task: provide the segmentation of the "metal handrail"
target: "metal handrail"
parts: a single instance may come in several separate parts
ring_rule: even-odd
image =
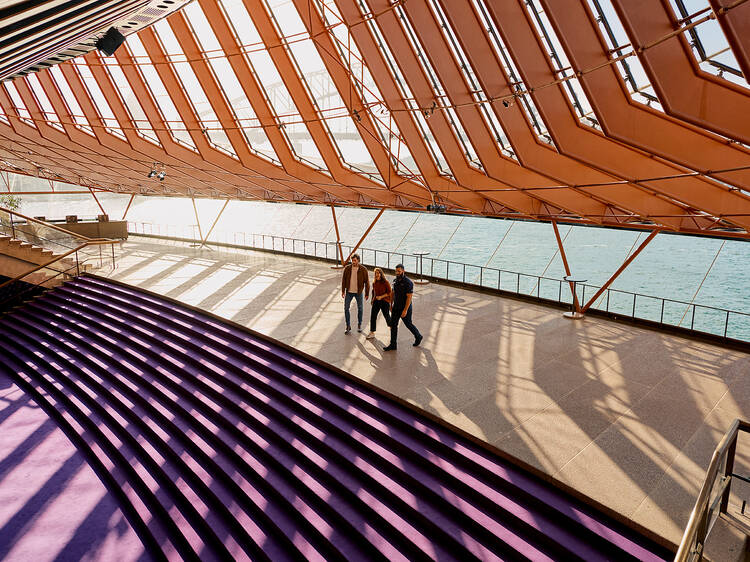
[[[15,215],[22,218],[28,222],[39,224],[45,227],[55,230],[73,237],[82,239],[90,242],[108,240],[104,238],[90,238],[84,235],[72,232],[63,228],[47,222],[24,215],[16,211],[0,207],[0,212],[6,212],[11,215]]]
[[[61,254],[56,254],[51,259],[28,270],[0,284],[0,290],[42,269],[52,269],[58,273],[36,285],[42,285],[61,274],[65,274],[73,268],[63,268],[62,272],[50,267],[52,265],[75,253],[76,257],[76,271],[80,273],[80,263],[77,254],[87,247],[94,246],[111,245],[112,251],[112,262],[114,266],[114,244],[119,241],[105,238],[92,238],[72,232],[60,227],[27,216],[12,210],[0,206],[0,213],[7,213],[10,218],[11,235],[15,238],[16,223],[14,219],[14,215],[27,221],[21,224],[37,224],[65,234],[70,237],[82,241],[77,246],[71,247],[58,242],[50,241],[57,245],[69,249]],[[41,236],[24,232],[24,236],[30,236],[36,239],[47,240]],[[102,260],[100,251],[100,266]]]
[[[0,283],[0,289],[1,289],[17,281],[18,281],[31,274],[42,269],[46,268],[56,262],[61,260],[70,255],[77,252],[89,244],[83,244],[78,247],[70,250],[69,251],[54,257],[54,258],[23,273],[3,283]]]
[[[746,525],[735,518],[728,513],[728,501],[732,482],[734,477],[739,476],[733,473],[736,448],[739,431],[750,432],[750,423],[736,418],[717,446],[710,461],[704,481],[693,509],[675,557],[675,562],[686,562],[701,561],[703,558],[705,543],[712,529],[717,516],[722,515],[737,522],[747,529]],[[711,493],[717,481],[722,463],[726,466],[717,492],[712,498]]]
[[[675,326],[665,319],[665,303],[684,308],[683,319],[687,318],[685,329],[696,332],[708,333],[727,339],[730,320],[739,318],[742,326],[747,325],[750,334],[750,313],[626,291],[618,289],[609,288],[592,304],[591,308],[632,318],[641,318],[653,321],[663,326]],[[435,258],[425,257],[424,274],[432,278],[459,281],[468,285],[493,288],[518,294],[569,304],[564,298],[563,285],[568,285],[561,279]],[[295,254],[333,259],[329,254],[330,242],[285,237],[270,234],[234,232],[234,244],[226,243],[231,246],[278,250]],[[155,235],[167,238],[184,239],[198,242],[194,235],[190,237],[176,236],[178,226],[137,222],[128,222],[128,229],[132,234]],[[365,265],[383,266],[378,261],[379,255],[387,256],[387,268],[396,263],[391,257],[398,256],[400,262],[414,257],[408,253],[359,247],[359,252]],[[704,332],[695,329],[696,309],[711,311],[723,315],[723,330],[719,332]],[[658,320],[637,313],[639,302],[654,300],[662,305],[655,312],[659,316]],[[631,302],[627,311],[610,310],[611,295],[626,295]],[[581,293],[580,300],[584,301],[587,293],[594,294],[601,286],[582,283],[577,285]],[[557,284],[557,295],[543,298],[541,291],[542,282]],[[530,292],[522,291],[521,278],[532,280]],[[173,230],[173,235],[161,234],[162,225],[168,233]],[[501,282],[510,278],[511,288]],[[456,279],[451,273],[457,269],[460,273]],[[367,253],[372,253],[374,261],[367,260]],[[318,251],[319,246],[326,250],[323,256]],[[242,234],[242,243],[237,243],[237,236]],[[476,274],[467,279],[467,271]],[[342,247],[351,249],[352,245],[342,244]],[[296,250],[299,244],[303,245],[301,252]],[[307,251],[310,245],[313,249],[312,255]],[[741,338],[750,342],[750,335]],[[444,277],[436,269],[445,271]],[[429,274],[426,263],[429,259]],[[265,244],[270,240],[270,248]],[[683,325],[681,320],[677,325]]]

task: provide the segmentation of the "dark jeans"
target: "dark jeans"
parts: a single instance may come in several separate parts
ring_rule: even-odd
[[[386,326],[390,326],[391,321],[390,312],[390,305],[387,301],[383,299],[384,300],[373,300],[371,309],[370,322],[370,331],[375,333],[376,329],[376,323],[378,312],[382,312],[386,322]]]
[[[404,325],[409,329],[416,339],[420,337],[420,332],[412,322],[412,306],[410,306],[405,316],[402,319],[401,316],[403,309],[400,310],[395,308],[392,311],[392,319],[390,327],[391,329],[391,337],[390,346],[396,347],[397,343],[397,338],[399,319],[403,321]]]
[[[363,293],[354,293],[347,291],[345,297],[344,303],[344,307],[346,326],[349,327],[351,326],[350,321],[350,311],[349,311],[352,299],[355,299],[357,304],[357,310],[358,326],[361,326],[363,317]]]

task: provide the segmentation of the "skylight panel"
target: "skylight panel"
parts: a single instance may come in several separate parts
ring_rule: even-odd
[[[402,138],[399,130],[388,109],[383,97],[380,93],[374,80],[358,49],[333,0],[318,0],[317,5],[322,18],[329,31],[340,58],[341,64],[348,69],[350,78],[379,133],[379,139],[389,152],[391,164],[399,174],[415,174],[417,169],[410,153]]]
[[[44,90],[36,74],[33,73],[26,76],[25,79],[31,89],[36,100],[39,105],[48,124],[61,131],[64,131],[59,118]]]
[[[163,83],[158,72],[152,63],[143,45],[137,35],[133,34],[128,37],[126,45],[132,56],[137,68],[143,77],[143,82],[150,91],[173,138],[182,144],[194,150],[196,149],[183,121]]]
[[[31,116],[13,82],[11,81],[5,81],[3,85],[11,99],[15,110],[21,120],[33,127],[37,127],[36,126],[31,117]]]
[[[614,56],[622,56],[633,52],[629,39],[612,5],[610,0],[589,0],[589,6],[597,17],[601,33]],[[629,90],[631,96],[634,100],[663,111],[661,106],[648,77],[637,56],[630,56],[615,64]]]
[[[324,64],[293,4],[287,0],[269,0],[268,3],[273,21],[283,36],[295,37],[287,45],[290,57],[296,65],[300,79],[304,83],[318,115],[324,124],[345,165],[355,170],[366,174],[377,181],[382,181],[370,154],[360,135],[359,131],[352,118],[348,116],[348,110]]]
[[[427,75],[433,91],[435,99],[444,107],[450,124],[462,147],[468,161],[472,167],[478,168],[479,159],[459,118],[454,110],[450,108],[452,103],[441,83],[436,72],[429,61],[421,44],[402,6],[396,6],[395,11],[399,17],[399,22],[406,33],[405,34],[416,54],[418,62]]]
[[[210,144],[216,148],[231,155],[236,156],[234,149],[211,105],[194,72],[175,36],[173,31],[165,19],[154,25],[155,31],[166,51],[170,60],[170,64],[175,71],[191,106]]]
[[[257,82],[265,95],[265,101],[275,116],[277,126],[288,141],[296,158],[321,171],[327,171],[325,163],[316,146],[273,62],[264,45],[252,19],[242,3],[229,0],[219,0],[227,15],[231,26],[240,42],[248,64],[252,69]],[[253,129],[250,135],[255,135],[258,129]]]
[[[407,83],[397,64],[377,25],[375,18],[367,17],[369,13],[366,6],[359,0],[358,6],[365,22],[391,72],[393,78],[407,107],[413,111],[409,112],[420,132],[420,135],[424,140],[436,167],[442,175],[451,176],[451,172],[436,140],[427,126],[425,119],[412,95]]]
[[[520,100],[520,104],[525,110],[526,115],[531,123],[534,131],[539,139],[552,145],[552,139],[548,132],[548,129],[530,95],[523,92],[529,89],[523,81],[503,41],[496,29],[495,25],[484,4],[484,0],[472,0],[486,28],[491,39],[490,44],[501,62],[506,78],[510,80],[509,86],[516,90],[516,99]]]
[[[544,10],[532,0],[527,0],[524,5],[531,15],[531,19],[539,35],[543,39],[559,78],[568,78],[564,83],[563,88],[572,104],[580,120],[590,126],[601,129],[600,125],[594,115],[592,107],[577,78],[573,78],[574,72],[565,54],[564,50],[551,25]]]
[[[483,119],[498,144],[501,151],[505,156],[516,159],[515,155],[504,132],[500,123],[484,102],[488,97],[482,89],[474,71],[460,45],[453,30],[450,25],[438,2],[432,0],[430,4],[437,17],[447,43],[458,63],[459,69],[465,78],[473,98],[476,102]]]
[[[233,112],[235,123],[242,130],[249,147],[252,151],[268,160],[279,163],[274,150],[252,108],[223,50],[209,52],[205,57],[214,74],[216,83],[222,91],[226,102]],[[193,8],[186,13],[189,25],[194,29],[196,40],[205,52],[209,46],[220,46],[204,14],[197,4],[193,4]],[[172,30],[167,24],[161,27],[157,26],[157,31],[171,42],[177,43]],[[177,44],[175,49],[182,53]],[[227,144],[228,140],[224,134]]]
[[[132,90],[121,68],[114,57],[103,57],[102,61],[117,89],[135,127],[136,133],[143,138],[160,146],[159,140],[149,121],[136,96]]]
[[[693,54],[698,61],[701,69],[705,71],[743,86],[748,87],[748,81],[739,68],[737,61],[720,24],[716,19],[710,19],[688,30],[685,34],[692,48]],[[669,0],[677,20],[685,20],[682,25],[686,25],[691,22],[705,17],[713,9],[707,0]]]
[[[66,105],[75,125],[93,136],[94,132],[90,126],[86,117],[70,87],[58,66],[56,65],[49,69],[50,75],[62,97],[63,101]]]
[[[98,84],[94,78],[88,65],[81,57],[73,62],[73,68],[78,72],[79,76],[87,90],[95,108],[106,130],[126,141],[126,138],[107,101],[100,89]]]

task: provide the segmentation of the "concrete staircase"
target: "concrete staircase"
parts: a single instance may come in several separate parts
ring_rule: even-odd
[[[12,278],[43,264],[54,258],[57,254],[52,251],[6,235],[0,235],[0,273]],[[73,275],[77,272],[75,268],[76,262],[71,258],[63,258],[48,268],[44,268],[27,276],[23,280],[28,283],[48,287],[58,286],[64,282],[67,275],[59,275],[59,271],[70,270]],[[88,269],[82,266],[81,271]]]

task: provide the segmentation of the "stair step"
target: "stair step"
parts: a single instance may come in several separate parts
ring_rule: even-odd
[[[56,420],[63,419],[77,444],[90,451],[91,461],[119,491],[116,496],[146,544],[170,557],[336,560],[367,559],[394,560],[438,559],[442,560],[511,559],[558,560],[666,560],[673,553],[479,445],[353,379],[250,332],[152,294],[88,275],[66,283],[0,319],[0,354],[9,358],[0,368],[35,397]]]

